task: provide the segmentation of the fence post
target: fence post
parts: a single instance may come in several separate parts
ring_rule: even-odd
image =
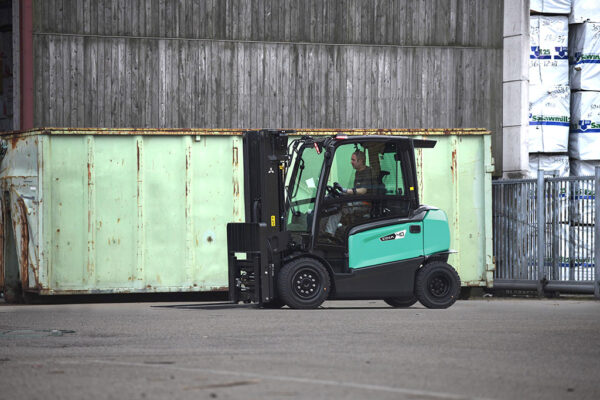
[[[545,279],[545,267],[544,263],[545,249],[545,217],[544,174],[544,170],[538,170],[537,181],[537,186],[536,190],[537,194],[537,202],[536,206],[537,212],[537,220],[538,236],[537,245],[538,275],[537,288],[538,296],[543,296],[544,292],[543,283]]]
[[[600,184],[600,166],[595,166],[595,180],[594,195],[595,209],[594,232],[594,261],[595,269],[594,290],[594,294],[596,299],[600,299],[600,200],[599,196]]]
[[[552,255],[551,263],[547,272],[548,274],[548,280],[560,280],[560,265],[559,267],[560,259],[559,245],[560,235],[560,229],[558,221],[559,217],[559,206],[560,202],[559,197],[559,186],[558,182],[553,182],[549,191],[549,207],[551,215],[550,218],[550,227]],[[559,177],[559,170],[554,170],[552,176],[554,178]]]

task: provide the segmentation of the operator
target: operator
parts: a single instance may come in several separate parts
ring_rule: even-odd
[[[354,187],[349,189],[345,189],[345,193],[348,194],[362,195],[367,194],[368,190],[372,188],[373,182],[372,171],[370,167],[366,166],[366,157],[364,152],[358,150],[353,153],[351,157],[351,161],[352,167],[356,170],[355,174]]]
[[[356,150],[351,157],[351,164],[355,171],[354,187],[350,188],[340,188],[343,195],[365,195],[372,189],[374,180],[371,167],[366,166],[366,157],[364,151]],[[343,207],[341,212],[330,216],[326,224],[325,231],[334,236],[340,222],[344,216],[344,220],[353,219],[352,216],[364,215],[370,211],[370,204],[360,201],[350,201]]]

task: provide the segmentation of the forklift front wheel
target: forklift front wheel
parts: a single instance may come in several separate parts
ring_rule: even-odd
[[[441,309],[450,307],[458,298],[460,291],[460,279],[455,269],[447,263],[438,261],[434,261],[425,265],[417,272],[415,288],[415,294],[420,303],[428,308]]]
[[[330,289],[330,280],[329,275],[325,267],[318,261],[312,258],[304,257],[292,261],[284,266],[279,273],[277,284],[280,297],[290,308],[297,309],[314,309],[321,305],[328,296]]]

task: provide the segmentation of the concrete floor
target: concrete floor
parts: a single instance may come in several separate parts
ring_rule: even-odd
[[[408,309],[392,309],[380,301],[328,302],[319,310],[261,310],[242,305],[235,306],[210,303],[137,303],[34,305],[0,305],[0,398],[45,399],[164,399],[210,398],[227,399],[463,399],[474,398],[513,399],[600,399],[600,301],[586,300],[488,299],[460,301],[448,310],[428,310],[418,304]]]

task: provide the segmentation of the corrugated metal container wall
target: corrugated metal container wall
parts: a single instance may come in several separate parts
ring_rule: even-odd
[[[54,130],[34,131],[4,136],[9,149],[0,166],[3,252],[0,276],[8,282],[18,275],[24,289],[44,294],[211,291],[223,289],[227,286],[226,222],[244,220],[242,149],[241,131],[191,130],[187,131],[133,130]],[[423,202],[440,207],[448,213],[451,227],[452,246],[461,252],[451,256],[451,262],[456,265],[465,285],[478,286],[491,285],[491,160],[490,137],[487,131],[433,131],[355,131],[350,134],[376,133],[425,135],[439,141],[436,148],[417,152]],[[330,134],[335,132],[310,130],[301,133]]]
[[[491,139],[489,135],[454,135],[444,136],[428,135],[427,139],[433,139],[438,141],[434,149],[421,149],[416,152],[419,184],[421,188],[421,202],[441,208],[447,213],[451,232],[451,248],[459,252],[450,256],[449,262],[457,268],[464,286],[480,286],[492,284],[494,266],[492,248],[491,175],[494,169],[491,153]]]

